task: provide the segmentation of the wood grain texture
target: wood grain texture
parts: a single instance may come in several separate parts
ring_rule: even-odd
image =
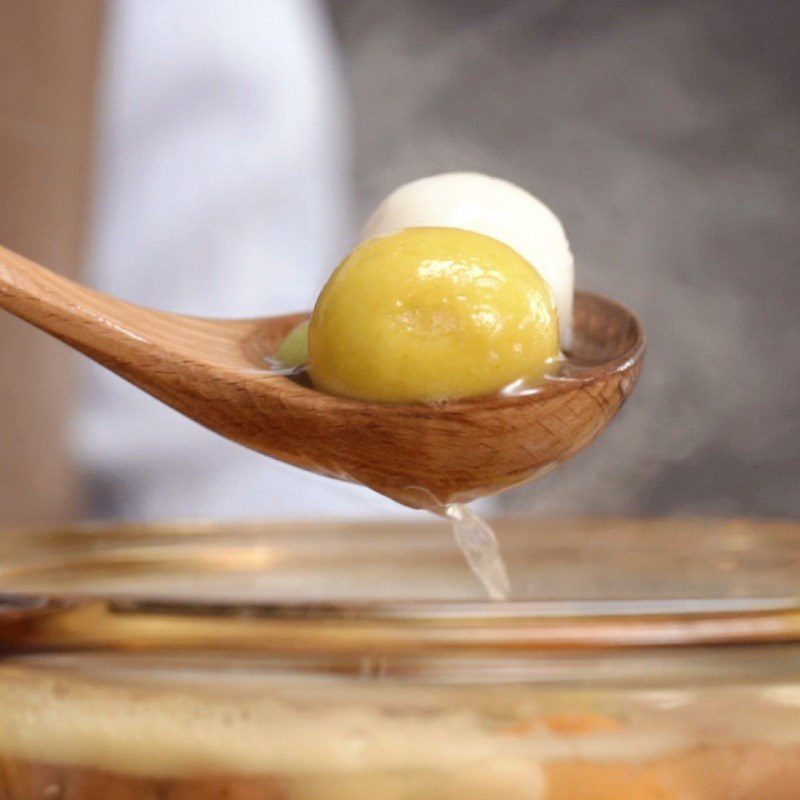
[[[594,295],[579,293],[576,297],[574,346],[561,375],[528,394],[451,401],[439,404],[378,404],[325,395],[286,377],[266,372],[263,357],[274,352],[288,330],[305,315],[245,320],[199,319],[134,306],[78,285],[0,247],[0,306],[55,336],[192,419],[238,443],[278,459],[325,475],[357,481],[409,506],[434,509],[447,502],[466,501],[523,483],[562,461],[589,443],[611,420],[630,392],[641,365],[645,339],[639,320],[624,307]]]

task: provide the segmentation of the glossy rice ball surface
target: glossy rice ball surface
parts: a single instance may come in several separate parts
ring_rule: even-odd
[[[428,402],[492,394],[519,380],[539,381],[559,352],[559,328],[554,299],[548,284],[522,256],[506,245],[490,237],[470,231],[453,228],[409,228],[365,241],[353,250],[332,275],[316,303],[309,327],[309,371],[313,384],[322,391],[348,397],[380,402]]]

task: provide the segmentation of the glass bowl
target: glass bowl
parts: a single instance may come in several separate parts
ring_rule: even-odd
[[[89,527],[32,532],[8,531],[0,539],[0,783],[1,800],[472,800],[799,800],[800,792],[800,527],[792,524],[733,521],[538,521],[507,518],[496,523],[513,584],[512,602],[488,603],[457,552],[446,524],[310,523]]]

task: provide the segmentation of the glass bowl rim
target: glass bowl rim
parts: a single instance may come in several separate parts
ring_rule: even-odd
[[[557,652],[580,653],[656,649],[800,646],[800,593],[786,596],[565,601],[519,600],[500,602],[439,599],[296,601],[207,600],[201,597],[177,598],[154,593],[8,590],[2,585],[9,566],[35,556],[38,547],[63,553],[66,544],[87,546],[92,555],[130,552],[138,547],[157,547],[164,553],[168,541],[178,546],[214,543],[237,537],[273,537],[286,528],[310,530],[347,528],[362,535],[375,527],[375,522],[268,522],[223,523],[195,522],[140,524],[91,523],[23,531],[7,531],[0,541],[0,652],[51,651],[229,652],[265,655],[355,656],[374,653],[394,656],[417,654],[526,657]],[[736,534],[738,524],[757,531],[759,540],[773,535],[800,552],[800,524],[779,521],[687,520],[681,522]],[[579,524],[655,526],[677,523],[673,520],[603,520],[575,518],[557,521],[526,521],[534,526],[572,530]],[[407,527],[425,531],[426,526],[410,522]]]

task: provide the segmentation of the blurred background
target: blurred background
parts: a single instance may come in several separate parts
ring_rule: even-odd
[[[247,2],[124,0],[33,0],[0,5],[0,243],[120,297],[188,313],[246,315],[309,308],[328,272],[353,244],[363,220],[386,193],[407,180],[442,171],[473,170],[504,177],[534,192],[562,218],[575,254],[578,286],[615,297],[640,312],[650,345],[640,385],[614,425],[589,449],[546,478],[494,500],[489,511],[623,515],[709,514],[800,517],[800,178],[800,3],[782,1],[473,0],[267,0]],[[63,346],[0,314],[0,525],[92,517],[386,516],[411,513],[358,488],[310,476],[232,446],[82,362]]]

